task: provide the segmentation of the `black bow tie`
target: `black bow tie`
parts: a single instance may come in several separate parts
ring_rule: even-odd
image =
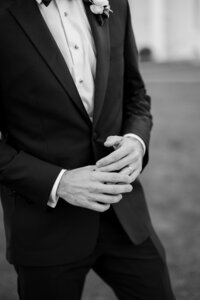
[[[50,4],[51,0],[42,0],[42,2],[46,7]]]

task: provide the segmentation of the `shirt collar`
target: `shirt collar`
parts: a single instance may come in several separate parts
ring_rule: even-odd
[[[37,3],[40,4],[42,3],[42,0],[36,0]]]

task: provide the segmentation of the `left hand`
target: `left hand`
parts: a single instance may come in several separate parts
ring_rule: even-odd
[[[117,171],[121,173],[129,175],[131,178],[131,182],[134,182],[140,173],[142,169],[142,165],[144,153],[143,148],[141,144],[138,140],[133,137],[111,136],[109,136],[104,144],[107,147],[112,147],[116,150],[112,152],[112,153],[105,157],[99,160],[96,164],[99,170],[106,172],[110,172]]]

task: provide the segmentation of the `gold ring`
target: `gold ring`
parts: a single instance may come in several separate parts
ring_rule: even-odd
[[[130,172],[130,174],[132,174],[134,170],[132,166],[129,165],[128,167]]]

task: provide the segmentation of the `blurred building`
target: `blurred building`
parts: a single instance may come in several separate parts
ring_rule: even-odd
[[[159,61],[172,60],[191,60],[191,59],[200,61],[200,0],[129,0],[132,14],[135,34],[139,51],[148,56],[151,52],[154,59]]]

